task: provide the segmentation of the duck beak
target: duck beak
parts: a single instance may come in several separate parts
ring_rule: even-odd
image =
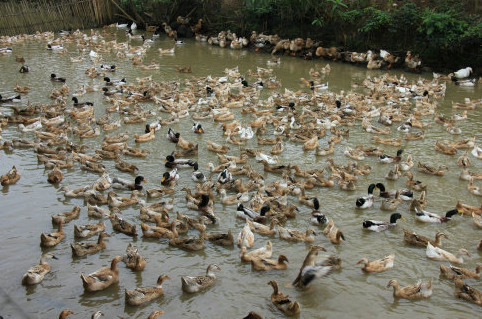
[[[147,183],[147,181],[144,177],[142,181],[142,182]]]
[[[161,183],[165,181],[165,177],[163,176],[161,180]]]

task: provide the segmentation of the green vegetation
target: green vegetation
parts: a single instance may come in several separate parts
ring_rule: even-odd
[[[192,19],[205,18],[207,30],[213,33],[225,29],[247,36],[254,30],[266,33],[278,33],[282,38],[309,37],[321,41],[323,46],[337,46],[352,51],[360,51],[383,48],[402,57],[408,49],[419,55],[425,63],[438,67],[452,68],[469,65],[476,67],[482,66],[482,57],[479,53],[482,43],[482,22],[478,1],[460,0],[434,0],[430,1],[412,0],[403,1],[381,0],[199,0],[192,1],[181,0],[120,0],[127,10],[147,11],[162,8],[162,21],[173,22],[178,15],[190,15]],[[226,8],[222,11],[223,3]]]

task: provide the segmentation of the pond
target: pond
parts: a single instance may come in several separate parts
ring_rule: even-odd
[[[391,212],[380,210],[381,200],[376,189],[374,206],[364,211],[355,207],[356,198],[367,195],[368,184],[382,182],[389,191],[406,187],[407,176],[394,181],[384,178],[394,164],[383,164],[373,155],[357,162],[372,167],[369,175],[359,175],[353,191],[342,190],[339,186],[306,188],[306,195],[318,197],[321,205],[320,210],[344,232],[345,241],[338,245],[332,244],[323,234],[323,226],[312,226],[309,219],[312,209],[300,203],[296,195],[288,195],[287,202],[298,207],[296,218],[287,220],[283,226],[300,230],[312,227],[318,232],[314,242],[342,260],[341,269],[313,281],[305,291],[291,286],[311,245],[281,240],[278,235],[269,237],[255,234],[255,249],[272,241],[274,260],[282,253],[289,259],[287,270],[254,271],[249,263],[240,262],[239,247],[220,247],[207,242],[204,251],[188,252],[168,245],[167,240],[142,237],[138,204],[122,210],[122,218],[137,225],[138,237],[134,238],[113,230],[111,222],[105,218],[107,248],[99,253],[79,258],[72,256],[70,244],[81,241],[74,237],[73,226],[100,222],[87,216],[87,205],[83,199],[65,197],[60,187],[78,188],[94,183],[101,175],[80,168],[80,162],[65,170],[61,184],[53,185],[47,182],[48,171],[32,148],[16,148],[11,151],[0,150],[0,174],[5,174],[15,165],[22,176],[17,183],[3,188],[0,194],[2,222],[0,226],[1,314],[4,318],[56,318],[62,309],[69,308],[74,312],[72,318],[88,317],[99,309],[108,318],[145,318],[154,310],[163,310],[165,318],[241,318],[254,310],[266,318],[278,318],[283,314],[271,304],[269,280],[277,280],[281,290],[301,305],[300,318],[332,318],[336,316],[366,318],[430,317],[436,314],[441,317],[474,318],[481,312],[478,306],[456,298],[452,281],[440,277],[439,265],[448,263],[427,259],[424,248],[409,246],[403,242],[403,228],[433,239],[437,231],[443,231],[449,239],[443,241],[443,248],[454,253],[460,248],[466,248],[472,256],[462,266],[473,270],[481,261],[481,251],[476,248],[482,236],[470,217],[458,214],[446,223],[420,223],[405,201],[395,210],[406,219],[393,229],[378,233],[363,230],[362,224],[365,219],[388,220]],[[62,83],[50,81],[51,74],[66,78],[70,93],[63,99],[71,110],[73,92],[90,87],[78,100],[93,102],[95,118],[100,119],[112,105],[100,90],[105,85],[102,76],[90,78],[85,71],[94,66],[98,72],[101,64],[118,66],[116,72],[106,74],[113,80],[125,79],[129,85],[137,85],[136,79],[152,77],[151,83],[157,84],[156,97],[165,101],[158,105],[151,100],[139,103],[143,111],[151,111],[152,116],[142,123],[124,124],[116,130],[106,132],[99,124],[100,134],[91,138],[80,138],[78,134],[68,133],[67,137],[73,144],[89,146],[85,154],[94,155],[105,137],[129,132],[128,146],[150,150],[148,157],[120,157],[139,168],[139,174],[146,178],[144,189],[160,188],[163,173],[170,170],[163,165],[165,157],[180,148],[166,138],[168,127],[179,133],[186,140],[198,144],[198,155],[190,157],[199,163],[200,170],[209,177],[208,162],[218,165],[217,154],[207,149],[207,141],[230,145],[228,155],[239,156],[242,149],[254,149],[269,154],[272,145],[258,145],[256,136],[239,146],[227,143],[221,122],[210,118],[201,120],[205,134],[195,134],[191,131],[197,103],[189,102],[190,115],[163,126],[152,141],[136,144],[133,135],[144,133],[145,124],[160,119],[167,121],[172,115],[160,110],[170,96],[177,102],[177,92],[188,92],[190,85],[202,93],[210,75],[214,91],[219,90],[215,80],[227,76],[224,70],[237,68],[250,84],[259,80],[250,75],[259,68],[272,69],[272,75],[282,86],[276,89],[265,88],[247,104],[230,109],[245,127],[259,116],[242,111],[254,106],[264,110],[261,104],[278,96],[285,107],[294,100],[296,113],[306,109],[333,109],[335,99],[347,100],[356,93],[365,104],[371,91],[363,85],[368,78],[374,81],[384,76],[405,77],[408,83],[430,82],[434,75],[427,73],[415,74],[397,70],[368,70],[364,67],[325,60],[307,60],[279,55],[279,64],[267,64],[276,57],[248,51],[217,47],[191,39],[178,46],[168,37],[157,37],[145,53],[143,64],[158,63],[159,69],[143,70],[128,57],[118,53],[117,44],[128,41],[123,30],[96,30],[106,41],[88,39],[62,42],[66,53],[46,50],[48,40],[40,37],[12,43],[13,53],[0,56],[2,71],[0,90],[3,97],[12,95],[15,84],[31,87],[29,93],[21,96],[21,103],[0,103],[1,116],[14,115],[12,105],[22,109],[29,102],[35,105],[55,103],[50,97],[52,89],[61,89]],[[444,155],[433,150],[437,140],[455,141],[474,137],[479,146],[482,137],[480,103],[477,109],[467,111],[467,118],[454,124],[463,132],[459,135],[450,135],[444,126],[435,122],[433,113],[416,119],[424,124],[425,139],[406,141],[398,130],[399,122],[387,127],[391,132],[381,138],[402,138],[402,146],[378,145],[363,128],[359,117],[351,126],[336,126],[350,131],[334,148],[334,153],[327,156],[316,155],[315,150],[303,151],[302,143],[283,138],[285,149],[278,157],[280,165],[297,165],[302,169],[324,169],[324,179],[332,174],[327,158],[342,166],[354,161],[343,154],[347,147],[379,147],[392,156],[403,147],[402,161],[410,154],[416,164],[411,170],[415,178],[427,184],[427,211],[443,214],[454,208],[458,200],[465,204],[481,206],[482,197],[471,194],[467,188],[468,181],[458,179],[461,170],[456,161],[465,150],[461,149],[454,155]],[[143,271],[135,272],[119,262],[119,283],[96,293],[84,292],[80,275],[109,265],[114,256],[124,254],[128,243],[133,243],[148,263]],[[474,87],[459,87],[447,80],[445,96],[429,99],[438,105],[436,112],[448,118],[463,111],[453,109],[451,104],[482,98],[480,84]],[[195,184],[191,179],[192,168],[179,168],[180,178],[172,193],[160,198],[139,197],[149,205],[162,200],[172,200],[171,221],[177,212],[197,218],[198,213],[186,206],[184,187],[195,190]],[[207,226],[207,232],[232,232],[236,238],[246,222],[236,217],[236,205],[222,205],[218,193],[214,192],[214,211],[219,220],[216,224]],[[164,294],[160,299],[138,307],[125,305],[124,290],[156,285],[157,276],[165,274],[172,278],[163,282]],[[412,301],[395,299],[387,283],[396,278],[402,286],[432,279],[433,294],[428,300]],[[80,217],[64,225],[65,238],[53,248],[40,248],[39,234],[55,232],[58,227],[51,222],[52,215],[73,209],[77,205],[81,206]],[[180,277],[204,274],[208,265],[214,263],[220,267],[215,284],[207,290],[193,295],[182,293]],[[59,259],[49,261],[52,270],[39,285],[25,286],[21,284],[22,275],[48,250]],[[374,260],[394,253],[394,268],[380,273],[364,273],[356,263],[363,257]],[[310,79],[310,68],[320,72],[329,63],[331,71],[312,79],[329,85],[316,103],[309,102],[313,93],[300,79]],[[4,142],[19,139],[35,140],[35,132],[22,132],[15,123],[9,123],[0,131]],[[432,166],[447,165],[445,176],[433,176],[417,172],[418,161]],[[100,160],[110,176],[133,180],[135,176],[116,169],[114,160]],[[247,162],[265,178],[265,185],[282,178],[280,174],[266,173],[253,156]],[[482,161],[471,155],[469,148],[470,171],[481,173]],[[27,73],[21,73],[16,57],[23,57],[31,70]],[[320,147],[326,147],[333,134],[329,130],[319,141]],[[274,138],[275,126],[268,123],[263,138]],[[373,100],[367,104],[374,108],[388,107],[388,103]],[[414,111],[415,99],[397,100],[401,108],[408,102]],[[102,61],[93,62],[90,55],[92,49],[102,56]],[[112,123],[128,114],[110,113]],[[478,289],[482,289],[479,281],[472,279],[466,282]],[[133,47],[143,45],[141,40],[133,39],[128,42]],[[285,89],[301,93],[286,99]],[[179,73],[177,68],[191,67],[192,73]],[[159,49],[167,50],[174,47],[174,54],[160,54]],[[381,127],[376,116],[369,119],[373,126]],[[118,195],[129,196],[131,191],[115,190]],[[74,127],[76,121],[66,114],[67,122]],[[189,230],[188,236],[198,236],[198,230]],[[235,97],[239,92],[239,85],[230,91]],[[245,174],[233,177],[248,182]],[[240,80],[228,77],[230,84]],[[291,175],[299,182],[304,178]]]

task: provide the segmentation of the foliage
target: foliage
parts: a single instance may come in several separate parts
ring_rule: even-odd
[[[391,16],[388,12],[376,9],[372,7],[369,7],[363,10],[363,14],[365,19],[365,23],[358,29],[360,33],[361,32],[368,33],[373,32],[380,31],[390,25],[391,21]]]

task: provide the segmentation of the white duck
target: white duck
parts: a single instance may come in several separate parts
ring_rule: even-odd
[[[45,275],[50,272],[50,266],[47,262],[48,259],[58,259],[54,255],[50,253],[45,253],[47,254],[43,254],[38,265],[33,266],[23,275],[22,280],[22,284],[27,285],[32,285],[40,283],[44,278]]]
[[[456,255],[453,255],[453,254],[442,249],[438,247],[434,247],[430,242],[427,245],[426,253],[427,257],[433,260],[445,261],[449,261],[450,263],[461,264],[464,262],[463,258],[460,256],[463,254],[468,255],[466,256],[472,257],[467,250],[463,248],[459,249]]]
[[[245,225],[238,235],[237,240],[237,244],[240,248],[245,247],[249,248],[253,247],[255,238],[254,233],[252,232],[250,227],[248,223],[245,224]]]
[[[459,79],[466,78],[470,75],[473,71],[471,67],[467,67],[465,68],[457,70],[459,71],[454,72],[454,76]]]

